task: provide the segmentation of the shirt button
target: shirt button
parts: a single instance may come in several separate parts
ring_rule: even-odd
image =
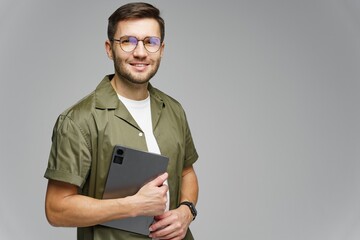
[[[141,133],[140,131],[139,136],[142,137],[143,135],[142,131]]]

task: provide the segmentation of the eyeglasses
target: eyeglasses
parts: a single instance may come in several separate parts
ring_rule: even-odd
[[[137,46],[139,41],[142,41],[144,47],[148,52],[153,53],[157,52],[160,49],[161,45],[161,40],[160,38],[151,36],[152,37],[146,37],[142,40],[140,40],[133,36],[122,36],[124,37],[120,37],[120,39],[112,39],[112,41],[116,41],[119,42],[121,49],[126,52],[130,52],[134,51]]]

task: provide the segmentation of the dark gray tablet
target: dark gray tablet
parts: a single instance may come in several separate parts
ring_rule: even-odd
[[[116,145],[114,149],[104,192],[103,199],[120,198],[133,195],[145,184],[165,172],[166,172],[169,159],[166,157],[158,154],[142,151],[127,147]],[[153,221],[153,217],[147,216],[138,216],[138,217],[116,220],[100,224],[102,225],[115,228],[146,235],[150,234],[149,227]]]

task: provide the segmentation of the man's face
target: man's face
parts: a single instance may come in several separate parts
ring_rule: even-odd
[[[115,72],[122,81],[126,81],[137,84],[147,83],[156,73],[159,67],[163,51],[164,45],[162,44],[158,52],[152,53],[148,52],[144,47],[143,42],[139,40],[137,47],[131,52],[126,52],[121,49],[119,42],[115,41],[109,46],[108,54],[114,61]],[[160,29],[159,25],[155,19],[147,19],[136,19],[121,21],[118,24],[114,39],[119,39],[124,36],[133,36],[140,40],[150,36],[160,37]]]

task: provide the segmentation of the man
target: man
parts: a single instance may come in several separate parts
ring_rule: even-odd
[[[54,127],[48,166],[44,176],[49,179],[45,203],[46,215],[50,224],[58,226],[78,227],[78,239],[110,239],[194,239],[188,227],[196,215],[195,205],[198,197],[198,182],[193,166],[198,157],[191,135],[184,111],[177,101],[151,86],[149,81],[157,72],[164,49],[164,22],[159,14],[159,10],[150,4],[142,3],[131,3],[118,8],[109,18],[108,37],[105,46],[108,57],[114,61],[115,74],[106,76],[92,93],[60,115]],[[118,144],[162,154],[169,158],[168,172],[161,175],[141,188],[135,195],[116,199],[102,199],[113,148]],[[107,221],[136,216],[154,216],[155,222],[149,227],[151,235],[147,236],[98,225]]]

